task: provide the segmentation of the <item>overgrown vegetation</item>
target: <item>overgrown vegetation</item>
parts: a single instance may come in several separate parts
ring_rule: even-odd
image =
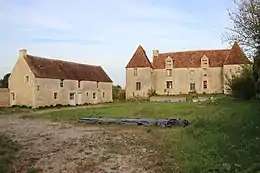
[[[0,134],[0,173],[6,173],[11,172],[13,162],[15,161],[15,155],[18,150],[19,150],[20,146],[16,143],[10,140],[9,138],[2,134]]]
[[[248,99],[255,98],[256,94],[256,89],[255,82],[253,76],[253,72],[251,66],[243,66],[241,70],[238,74],[231,73],[231,76],[226,76],[226,79],[228,80],[225,81],[228,88],[227,89],[232,95],[233,97],[237,98]]]
[[[215,111],[209,116],[201,118],[196,118],[190,126],[183,131],[183,136],[179,143],[179,147],[182,152],[181,156],[182,158],[182,167],[185,172],[199,173],[202,172],[237,172],[252,173],[260,171],[260,147],[259,143],[260,137],[260,115],[259,102],[257,101],[223,100],[214,105]],[[207,106],[211,107],[212,103]]]

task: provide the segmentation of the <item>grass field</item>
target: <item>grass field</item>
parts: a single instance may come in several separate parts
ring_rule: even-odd
[[[99,116],[110,117],[128,117],[139,118],[143,117],[156,118],[184,118],[190,121],[191,125],[185,128],[173,128],[169,129],[151,128],[144,128],[144,135],[148,135],[152,138],[150,146],[156,148],[159,152],[165,163],[163,165],[163,172],[173,172],[177,166],[185,173],[220,172],[239,172],[252,173],[260,171],[260,101],[240,101],[229,98],[225,98],[214,102],[194,103],[162,103],[140,102],[127,102],[106,104],[106,107],[94,108],[82,108],[70,110],[63,110],[40,114],[32,115],[31,118],[44,118],[59,121],[75,121],[80,117],[91,116],[95,117]]]

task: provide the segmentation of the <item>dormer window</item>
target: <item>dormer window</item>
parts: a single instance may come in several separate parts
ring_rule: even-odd
[[[137,76],[137,68],[134,68],[134,76]]]
[[[204,68],[209,66],[209,64],[208,57],[204,55],[201,59],[201,67],[205,67]]]
[[[168,69],[172,69],[173,67],[173,61],[171,57],[170,56],[166,58],[165,63],[165,68]]]

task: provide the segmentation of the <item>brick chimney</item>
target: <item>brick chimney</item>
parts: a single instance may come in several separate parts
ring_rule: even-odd
[[[153,61],[154,63],[154,59],[158,57],[159,53],[159,50],[155,49],[153,51]]]
[[[21,49],[19,52],[19,56],[20,58],[24,58],[27,54],[27,50],[25,49]]]

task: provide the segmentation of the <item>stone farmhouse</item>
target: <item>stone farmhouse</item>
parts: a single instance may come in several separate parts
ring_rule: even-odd
[[[246,56],[237,43],[235,42],[231,49],[215,50],[206,50],[190,51],[178,52],[160,53],[159,50],[153,50],[153,59],[151,63],[148,58],[144,49],[139,45],[126,67],[126,98],[140,97],[144,98],[148,97],[150,91],[154,91],[159,95],[172,95],[185,94],[196,91],[198,93],[228,93],[225,84],[226,77],[232,73],[238,73],[242,65],[249,62]]]
[[[19,57],[9,78],[10,104],[13,105],[22,105],[35,107],[60,104],[63,105],[72,105],[90,103],[94,104],[104,102],[112,102],[112,81],[101,66],[96,66],[51,59],[28,55],[25,49],[19,51]]]

